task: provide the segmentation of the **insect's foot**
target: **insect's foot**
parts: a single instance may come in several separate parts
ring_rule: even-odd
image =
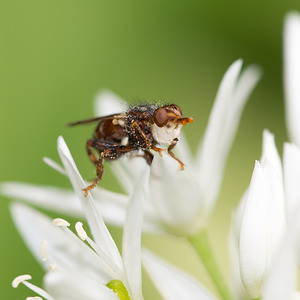
[[[88,195],[89,189],[85,188],[81,190],[84,191],[84,194],[86,198]]]
[[[158,151],[158,152],[160,156],[161,158],[162,156],[162,151],[165,151],[165,149],[162,149]]]
[[[83,192],[84,190],[85,197],[87,197],[90,190],[94,188],[94,187],[97,185],[93,184],[87,187],[82,189]]]

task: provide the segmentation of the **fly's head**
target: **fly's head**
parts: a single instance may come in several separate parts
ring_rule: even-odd
[[[151,121],[151,131],[154,139],[160,144],[165,144],[169,145],[174,143],[178,141],[180,134],[182,126],[193,122],[193,118],[183,118],[182,112],[180,108],[174,104],[167,105],[157,108],[154,112]]]

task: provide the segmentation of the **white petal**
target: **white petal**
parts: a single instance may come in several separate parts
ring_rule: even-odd
[[[272,193],[271,210],[269,215],[273,220],[271,221],[276,224],[276,228],[272,228],[280,235],[285,231],[286,217],[286,203],[284,189],[282,179],[278,174],[275,169],[273,164],[266,160],[262,164],[263,170],[267,179]]]
[[[275,200],[267,177],[258,162],[256,162],[249,188],[247,201],[244,210],[240,233],[240,259],[241,275],[244,283],[250,295],[254,298],[259,298],[263,281],[274,254],[273,252],[280,240],[282,232],[282,222],[284,211],[278,212],[280,204],[272,202]],[[279,227],[277,232],[276,216],[279,216]],[[283,200],[280,198],[279,202]]]
[[[151,167],[149,186],[149,190],[152,202],[162,223],[168,227],[169,231],[173,230],[175,234],[195,234],[205,222],[205,208],[204,203],[198,183],[195,179],[194,174],[187,165],[184,170],[180,170],[178,162],[173,159],[170,155],[164,153],[162,157],[155,154]]]
[[[211,156],[213,157],[215,153],[211,153],[211,151],[217,152],[219,148],[219,137],[221,136],[223,127],[226,121],[226,113],[228,109],[228,104],[232,98],[236,84],[242,65],[242,61],[238,60],[231,65],[228,69],[223,78],[220,84],[219,88],[209,120],[203,141],[199,146],[197,153],[198,157],[198,161],[201,167],[205,167],[204,163],[205,163],[204,157],[210,158],[208,165],[212,161]]]
[[[34,204],[35,206],[44,208],[75,217],[84,218],[84,213],[80,202],[73,190],[67,190],[49,186],[40,186],[15,182],[5,182],[0,185],[1,194],[10,198],[24,201],[26,203]],[[98,187],[93,190],[96,210],[101,213],[102,217],[107,223],[122,227],[125,224],[126,212],[129,197],[122,194],[115,193],[104,189],[100,187]],[[162,229],[158,223],[158,219],[149,205],[146,205],[144,209],[145,211],[145,218],[143,226],[143,231],[154,233],[162,233]]]
[[[234,138],[237,130],[242,113],[248,99],[254,88],[260,79],[262,75],[262,71],[260,67],[256,65],[251,65],[246,68],[242,72],[239,77],[234,91],[233,98],[228,106],[227,119],[225,124],[224,133],[221,137],[224,150],[224,154],[225,160],[231,147]]]
[[[204,287],[191,276],[168,263],[159,258],[150,252],[143,249],[143,264],[146,270],[159,291],[165,300],[187,300],[185,299],[194,300],[211,300],[215,299]]]
[[[15,225],[33,254],[36,258],[38,260],[42,263],[42,257],[40,253],[40,246],[42,242],[46,239],[58,240],[64,237],[63,233],[52,225],[51,220],[45,216],[32,209],[27,206],[18,204],[13,204],[11,207],[11,212]]]
[[[268,276],[265,283],[262,300],[274,300],[291,299],[297,298],[296,293],[293,293],[297,285],[297,271],[295,251],[295,245],[297,237],[299,237],[299,206],[298,211],[294,212],[294,214],[289,225],[288,230],[276,255]]]
[[[74,216],[83,216],[83,214],[79,200],[73,191],[69,190],[60,189],[55,187],[45,186],[40,186],[22,183],[12,182],[5,182],[1,184],[1,193],[6,196],[15,199],[22,200],[29,203],[45,208],[55,211],[65,213]]]
[[[85,183],[82,178],[74,162],[70,152],[65,142],[62,137],[58,137],[58,150],[59,154],[70,180],[77,195],[80,199],[83,207],[85,210],[87,220],[92,233],[94,238],[96,242],[117,265],[122,269],[122,262],[120,254],[117,247],[114,242],[109,232],[102,219],[101,215],[97,213],[92,196],[91,195],[91,191],[86,198],[82,189],[86,187]]]
[[[285,94],[286,116],[289,134],[293,142],[297,144],[300,148],[300,120],[299,116],[300,112],[300,84],[299,86],[300,71],[300,14],[296,12],[292,12],[287,15],[285,20],[284,31],[284,80]]]
[[[298,292],[294,291],[293,293],[292,291],[292,295],[291,300],[300,300],[300,292]]]
[[[46,157],[44,157],[43,160],[46,164],[55,170],[64,175],[66,175],[66,173],[64,169],[57,163],[50,158]]]
[[[120,113],[126,110],[127,104],[120,98],[115,94],[112,92],[108,90],[103,90],[96,95],[95,104],[95,112],[96,116],[103,116],[118,113]]]
[[[232,219],[229,234],[228,240],[229,256],[230,260],[231,274],[232,290],[236,299],[248,299],[248,293],[246,293],[244,286],[242,282],[240,271],[239,251],[240,235],[240,231],[244,210],[246,203],[248,195],[248,189],[244,194],[237,208],[232,215]]]
[[[220,186],[226,160],[234,137],[236,133],[241,114],[250,93],[259,79],[261,75],[260,69],[254,66],[248,67],[241,75],[238,80],[242,64],[242,60],[238,60],[231,65],[222,80],[209,120],[203,141],[199,147],[197,153],[197,166],[199,174],[199,181],[211,208],[212,208],[219,191]]]
[[[129,194],[132,192],[135,185],[137,181],[140,177],[143,172],[149,167],[146,163],[145,159],[140,157],[129,157],[125,156],[113,161],[109,162],[109,166],[116,177],[126,192]]]
[[[279,154],[276,147],[274,134],[270,133],[268,130],[264,130],[263,133],[263,138],[262,155],[260,161],[262,164],[264,160],[268,159],[268,160],[272,165],[276,171],[278,176],[281,178],[283,177],[282,174],[282,166]]]
[[[111,290],[104,285],[94,280],[81,275],[80,273],[73,273],[62,271],[58,269],[52,272],[48,272],[44,279],[44,283],[47,290],[53,295],[56,300],[66,300],[70,299],[75,300],[80,300],[84,299],[89,300],[96,300],[100,299],[111,300],[119,300],[118,296]]]
[[[267,241],[268,245],[267,252],[268,250],[268,259],[267,264],[271,265],[275,254],[278,250],[278,246],[280,245],[282,238],[286,229],[286,203],[283,185],[282,178],[283,177],[279,176],[272,164],[266,159],[262,164],[264,174],[268,181],[269,187],[271,191],[271,198],[267,200],[269,206],[268,217],[269,226],[268,230],[269,240]]]
[[[276,257],[274,261],[274,265],[270,270],[269,275],[266,281],[264,289],[263,294],[262,300],[274,300],[291,299],[292,292],[296,287],[296,269],[295,258],[290,245],[285,242],[285,246],[281,250],[280,256]]]
[[[100,187],[96,187],[93,191],[94,197],[93,197],[95,201],[94,204],[99,215],[100,214],[107,223],[119,226],[123,226],[125,221],[126,213],[126,209],[129,201],[129,197],[122,194],[112,192],[107,190]]]
[[[63,213],[70,216],[83,218],[84,214],[80,201],[73,190],[66,190],[48,186],[40,186],[21,183],[7,182],[1,183],[1,193],[6,196],[14,199],[18,199],[53,211]],[[123,226],[125,219],[126,209],[128,202],[128,196],[112,192],[99,187],[96,187],[93,192],[95,196],[95,206],[97,211],[100,212],[104,220],[109,223],[114,225]]]
[[[143,219],[143,201],[145,201],[146,190],[147,186],[146,186],[149,179],[149,171],[142,174],[142,175],[131,198],[131,200],[128,208],[126,222],[124,228],[123,234],[122,251],[123,260],[131,293],[134,300],[143,299],[141,288],[142,285],[141,280],[141,231]]]
[[[174,153],[176,153],[176,156],[185,164],[183,165],[193,166],[194,164],[194,160],[191,152],[187,141],[185,136],[183,132],[181,132],[180,139],[175,148],[174,149]]]
[[[287,203],[287,214],[288,218],[291,217],[294,212],[296,207],[299,205],[300,201],[300,184],[299,186],[300,180],[300,151],[295,145],[286,143],[284,145],[283,159],[284,177],[285,190]]]

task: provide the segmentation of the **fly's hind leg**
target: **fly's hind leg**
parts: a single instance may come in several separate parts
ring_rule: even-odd
[[[87,141],[86,146],[86,150],[90,159],[93,163],[97,165],[98,164],[98,160],[95,155],[91,149],[93,147],[95,148],[94,144],[94,140],[91,139]]]
[[[184,165],[183,162],[176,157],[171,150],[174,148],[177,143],[178,140],[177,140],[169,146],[167,150],[168,150],[169,155],[174,159],[180,164],[180,169],[182,170],[184,169]]]
[[[94,164],[96,164],[97,175],[93,183],[82,190],[85,192],[85,196],[87,196],[89,191],[95,187],[97,186],[101,179],[103,174],[103,162],[104,158],[114,159],[118,158],[121,154],[129,152],[134,150],[136,149],[130,146],[124,146],[116,143],[110,142],[105,141],[100,139],[95,139],[93,140],[89,140],[86,145],[86,148],[89,156],[91,160]],[[99,151],[100,153],[98,160],[90,148],[93,148]]]
[[[96,159],[97,169],[97,174],[96,178],[92,184],[83,189],[84,193],[85,191],[85,196],[88,196],[88,192],[92,189],[97,186],[97,185],[100,181],[102,177],[103,173],[103,160],[106,155],[108,155],[109,151],[110,150],[106,150],[102,152],[101,151],[98,161]],[[91,160],[94,162],[92,159]]]

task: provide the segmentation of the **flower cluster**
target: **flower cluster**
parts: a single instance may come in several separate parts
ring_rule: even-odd
[[[176,148],[178,157],[185,162],[185,171],[179,171],[177,162],[167,155],[155,154],[150,168],[141,157],[129,158],[125,156],[108,164],[124,189],[124,194],[106,190],[100,185],[87,195],[81,190],[88,185],[82,178],[63,138],[59,136],[57,146],[62,166],[48,158],[43,159],[47,164],[69,178],[74,190],[64,190],[52,187],[6,182],[1,185],[2,194],[27,203],[85,220],[90,230],[85,231],[83,223],[79,221],[71,231],[68,221],[61,219],[51,220],[43,214],[25,204],[13,203],[11,209],[14,222],[34,255],[45,268],[44,290],[29,282],[31,275],[21,275],[12,282],[16,288],[21,282],[38,295],[26,299],[106,299],[143,300],[141,269],[142,263],[164,300],[189,299],[211,300],[217,298],[193,277],[140,246],[142,231],[154,234],[169,234],[183,237],[191,244],[202,261],[216,287],[220,299],[260,299],[265,300],[300,299],[296,286],[300,228],[300,149],[300,126],[298,122],[300,91],[298,80],[300,76],[300,14],[292,13],[287,16],[285,26],[285,85],[288,127],[293,143],[285,143],[282,163],[276,147],[274,135],[266,129],[263,134],[263,147],[261,159],[255,163],[250,184],[233,215],[229,241],[232,280],[231,289],[221,274],[210,249],[206,226],[213,211],[220,189],[227,157],[238,126],[243,109],[251,92],[261,77],[260,67],[250,66],[241,72],[242,61],[238,60],[230,66],[221,82],[203,139],[199,145],[194,159],[183,135]],[[105,90],[96,97],[96,115],[104,115],[119,112],[125,103],[112,93]],[[119,251],[105,223],[117,225],[123,227],[122,256]]]

